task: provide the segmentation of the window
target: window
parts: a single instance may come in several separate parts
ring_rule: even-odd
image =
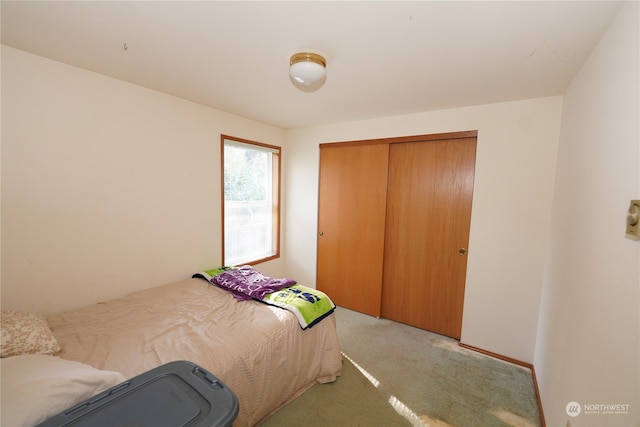
[[[222,135],[221,140],[223,196],[222,207],[223,213],[222,217],[223,239],[222,256],[224,265],[252,264],[279,257],[280,179],[280,147],[249,141]]]

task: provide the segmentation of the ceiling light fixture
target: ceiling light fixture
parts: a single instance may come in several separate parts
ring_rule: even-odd
[[[326,76],[326,60],[320,55],[314,53],[304,52],[291,55],[290,62],[290,77],[295,84],[306,86],[313,86],[325,80]]]

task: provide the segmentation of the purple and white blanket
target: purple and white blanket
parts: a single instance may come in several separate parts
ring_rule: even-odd
[[[266,295],[291,286],[296,284],[296,281],[288,278],[278,279],[267,277],[262,274],[249,265],[229,269],[210,278],[210,282],[219,287],[230,291],[238,301],[253,299],[263,300]]]
[[[311,327],[332,313],[336,306],[327,295],[320,291],[297,284],[295,280],[287,278],[281,279],[274,279],[263,275],[249,265],[239,267],[226,266],[214,269],[201,271],[191,277],[196,278],[201,278],[214,285],[230,292],[238,301],[255,300],[290,311],[295,315],[302,329]]]

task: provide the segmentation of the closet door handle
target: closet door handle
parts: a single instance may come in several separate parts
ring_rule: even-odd
[[[319,236],[323,236],[324,232],[323,234],[323,231],[320,231],[319,234]]]
[[[461,255],[465,255],[467,251],[465,248],[460,248],[459,250],[459,254]]]

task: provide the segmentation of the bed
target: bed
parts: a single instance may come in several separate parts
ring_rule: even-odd
[[[234,426],[256,426],[315,384],[335,381],[341,373],[342,362],[334,315],[330,314],[311,327],[304,329],[292,312],[254,300],[239,301],[230,293],[200,278],[191,278],[185,280],[133,293],[125,297],[48,317],[48,325],[60,349],[51,356],[109,373],[120,373],[125,378],[130,378],[163,364],[177,360],[188,360],[208,370],[224,382],[237,396],[240,407]]]

